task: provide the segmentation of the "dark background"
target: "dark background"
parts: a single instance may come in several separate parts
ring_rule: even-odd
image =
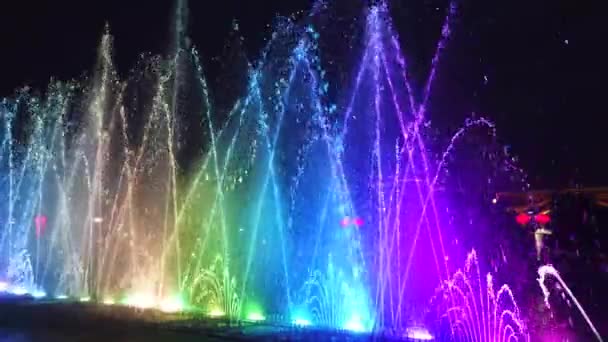
[[[457,2],[458,12],[452,25],[453,33],[441,63],[438,80],[432,101],[438,108],[433,120],[447,122],[454,131],[472,111],[496,121],[500,138],[520,160],[520,165],[529,173],[532,188],[557,188],[575,185],[607,185],[608,165],[604,156],[608,141],[606,137],[605,77],[607,73],[608,49],[604,48],[607,32],[603,20],[606,16],[598,1],[545,0],[525,1],[461,1]],[[106,20],[115,36],[115,54],[118,71],[125,75],[142,52],[163,53],[170,47],[173,0],[146,1],[138,0],[75,1],[67,0],[21,0],[8,2],[0,13],[0,96],[10,96],[15,88],[28,84],[42,89],[52,75],[62,80],[77,77],[93,69],[97,45]],[[190,3],[189,33],[200,51],[210,78],[220,67],[221,56],[234,19],[238,20],[249,60],[255,60],[265,40],[271,35],[273,20],[277,14],[305,13],[313,6],[309,0],[270,0],[258,1],[236,0],[209,1],[195,0]],[[392,0],[391,4],[395,25],[404,42],[404,50],[414,67],[413,74],[426,75],[448,4],[444,1],[425,0],[403,1]],[[362,0],[351,0],[352,6],[361,6]]]

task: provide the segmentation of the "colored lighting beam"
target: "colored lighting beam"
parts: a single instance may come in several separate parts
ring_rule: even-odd
[[[396,96],[398,91],[394,86],[390,76],[395,74],[406,75],[405,61],[400,53],[397,56],[403,70],[389,70],[386,56],[388,52],[382,41],[384,34],[381,17],[387,15],[385,7],[374,7],[368,18],[368,50],[365,54],[366,58],[373,58],[373,62],[367,61],[372,67],[376,89],[374,110],[376,121],[376,126],[374,155],[376,159],[378,184],[377,189],[379,202],[378,207],[379,222],[378,227],[381,236],[390,236],[388,231],[391,227],[385,225],[390,219],[384,211],[379,209],[385,207],[387,194],[392,196],[396,188],[385,187],[381,156],[382,155],[380,139],[381,132],[380,123],[382,101],[380,87],[380,75],[383,68],[390,91],[393,95],[393,106],[401,127],[403,137],[407,138],[412,136],[406,127],[404,116],[404,112]],[[426,188],[416,182],[418,197],[423,205],[418,226],[417,224],[410,255],[415,249],[421,227],[426,228],[431,236],[430,242],[438,273],[443,278],[447,278],[448,274],[447,261],[442,257],[445,253],[438,216],[433,194],[433,184],[426,173],[424,180]],[[413,144],[407,147],[408,162],[407,169],[415,174],[418,170],[429,170],[429,164],[425,154],[426,148],[421,138],[416,124],[413,130]],[[390,299],[400,307],[404,296],[405,284],[409,274],[409,267],[411,263],[407,263],[405,272],[400,269],[388,272],[389,277],[378,281],[387,283],[395,290],[385,292],[396,294],[396,298]],[[405,78],[405,84],[408,90],[410,110],[417,120],[421,120],[424,116],[426,97],[422,104],[417,104],[414,100],[409,82]],[[401,251],[400,246],[392,246],[394,242],[386,240],[382,248],[387,250],[389,254],[381,255],[379,260],[389,260],[399,255],[390,255],[390,251]],[[400,214],[405,191],[399,191],[399,199],[389,201],[396,206],[390,209]],[[388,36],[394,44],[393,48],[399,52],[398,40],[389,30]],[[426,210],[429,204],[435,219],[430,221]],[[399,184],[400,166],[395,168],[397,181],[392,186]],[[382,315],[386,312],[393,311],[381,307],[379,314]],[[390,230],[397,231],[402,229],[397,219],[397,226]],[[432,74],[428,82],[430,86],[434,74]],[[434,239],[438,240],[439,249],[437,248]],[[439,258],[443,260],[443,266],[440,266]],[[349,105],[347,113],[353,112]],[[395,273],[398,279],[392,278]],[[415,154],[418,160],[413,159]],[[449,23],[448,17],[445,24]],[[438,62],[438,57],[433,61]],[[348,120],[347,116],[344,121]]]

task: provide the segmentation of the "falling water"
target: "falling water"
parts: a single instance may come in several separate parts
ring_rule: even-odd
[[[539,278],[538,279],[539,284],[543,292],[545,299],[545,304],[550,308],[549,297],[551,293],[549,289],[546,284],[547,276],[551,276],[558,280],[559,283],[564,290],[582,315],[585,321],[599,342],[603,340],[593,323],[585,311],[582,306],[562,278],[557,270],[553,266],[549,265],[544,265],[539,268],[538,271]]]
[[[436,307],[440,309],[437,313],[448,323],[453,335],[459,340],[470,341],[529,341],[524,322],[511,290],[507,285],[504,285],[496,292],[492,275],[488,273],[484,278],[480,270],[477,254],[474,250],[468,255],[464,269],[457,271],[451,279],[446,282],[434,299]]]
[[[404,335],[431,336],[412,325],[412,306],[427,305],[435,284],[444,284],[448,323],[465,339],[483,341],[525,339],[526,333],[508,286],[495,293],[491,275],[483,285],[475,252],[469,257],[465,269],[453,275],[445,223],[445,199],[438,189],[453,149],[470,130],[482,126],[494,137],[494,124],[482,118],[469,120],[448,142],[443,154],[431,153],[427,142],[428,108],[441,57],[449,39],[456,6],[449,6],[428,77],[418,97],[408,76],[408,66],[385,4],[373,5],[366,11],[365,32],[352,86],[336,100],[329,95],[330,81],[325,71],[319,41],[321,34],[310,19],[326,9],[319,3],[304,21],[281,20],[257,63],[249,66],[246,90],[225,114],[216,108],[199,54],[187,38],[188,2],[179,0],[176,5],[174,41],[167,56],[143,56],[127,77],[120,77],[114,69],[111,31],[106,27],[99,46],[97,67],[92,77],[78,82],[52,81],[43,96],[24,90],[0,103],[1,145],[0,150],[1,204],[0,272],[7,270],[9,281],[33,288],[39,286],[60,297],[77,296],[102,302],[176,310],[186,304],[217,318],[260,320],[274,316],[283,322],[357,331],[392,330]],[[44,220],[46,229],[33,228]]]

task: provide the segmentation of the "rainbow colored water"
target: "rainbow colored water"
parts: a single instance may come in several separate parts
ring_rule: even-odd
[[[185,46],[186,2],[177,1],[175,50],[167,57],[143,58],[127,78],[118,77],[112,61],[112,37],[108,29],[102,36],[94,77],[81,82],[52,81],[42,96],[24,90],[0,104],[1,235],[0,268],[4,279],[25,289],[42,289],[58,298],[76,298],[173,312],[191,308],[215,317],[252,321],[275,320],[300,326],[312,325],[357,331],[389,329],[424,339],[432,336],[413,322],[412,309],[428,303],[437,285],[447,284],[447,317],[454,327],[461,323],[454,309],[466,307],[472,294],[462,292],[458,280],[470,286],[469,265],[453,279],[445,228],[445,201],[437,190],[447,157],[459,138],[471,127],[483,127],[493,133],[492,123],[482,119],[468,121],[436,159],[426,144],[427,111],[441,55],[450,34],[453,6],[449,9],[426,84],[417,91],[408,78],[407,63],[385,5],[371,6],[366,12],[365,35],[352,82],[333,102],[318,43],[320,33],[311,19],[324,8],[321,2],[303,22],[281,22],[256,64],[249,67],[247,89],[227,114],[216,111],[197,50]],[[499,305],[494,303],[492,314],[469,317],[465,338],[491,341],[506,325],[479,325],[498,316]],[[495,291],[479,282],[477,286],[495,301],[509,290]],[[525,340],[525,327],[510,323],[514,339]],[[517,310],[509,306],[514,323],[520,323]]]

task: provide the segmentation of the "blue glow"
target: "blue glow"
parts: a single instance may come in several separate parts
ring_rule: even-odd
[[[28,292],[25,288],[21,287],[14,287],[9,290],[10,294],[11,293],[18,296],[22,296],[28,293]]]
[[[354,332],[364,332],[366,331],[365,327],[362,322],[360,317],[357,315],[353,315],[345,324],[343,327],[344,330],[346,330]]]
[[[292,324],[302,327],[309,326],[311,325],[311,322],[309,320],[302,318],[294,318],[296,319],[292,320]]]
[[[45,292],[40,290],[35,290],[37,291],[33,291],[31,294],[34,298],[38,299],[46,297],[46,293]]]

